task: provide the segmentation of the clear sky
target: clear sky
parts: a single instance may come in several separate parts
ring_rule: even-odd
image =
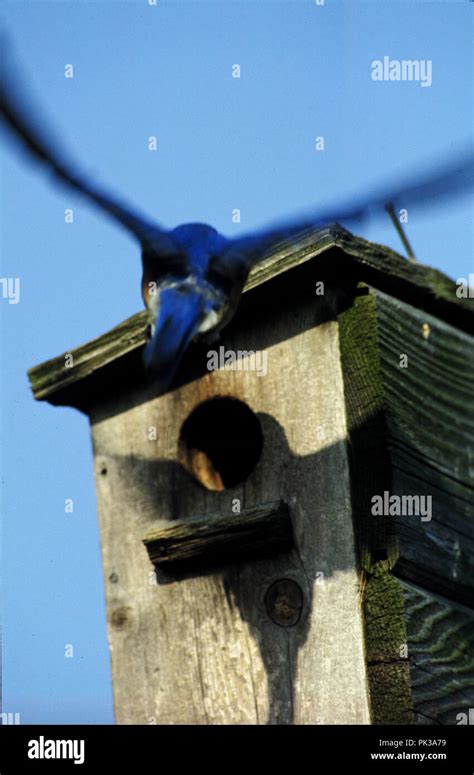
[[[60,139],[88,172],[167,227],[190,221],[205,221],[229,235],[354,194],[413,168],[418,161],[432,166],[469,138],[473,123],[473,4],[469,2],[368,2],[327,0],[321,7],[312,0],[185,1],[84,2],[3,2],[1,16],[12,37],[22,71]],[[141,309],[139,250],[119,227],[68,191],[53,185],[38,169],[4,142],[1,203],[1,277],[20,278],[20,302],[13,305],[1,297],[3,585],[3,683],[5,712],[20,712],[22,723],[113,723],[113,714],[91,450],[87,418],[74,410],[33,401],[26,376],[26,369],[95,337]],[[472,203],[464,199],[409,215],[408,234],[419,260],[441,269],[455,279],[473,272]],[[370,63],[387,55],[394,59],[432,60],[432,85],[424,88],[418,82],[373,82]],[[359,229],[363,236],[403,251],[387,217],[372,220]],[[315,151],[315,137],[324,136],[325,151]],[[66,225],[63,211],[74,208],[74,222]],[[148,150],[148,137],[157,136],[157,152]],[[241,209],[241,224],[231,223],[234,208]],[[241,79],[232,78],[232,65],[241,64]],[[74,513],[65,513],[65,499],[74,499]],[[74,65],[74,79],[65,78],[65,65]],[[65,657],[67,643],[73,646],[73,658]]]

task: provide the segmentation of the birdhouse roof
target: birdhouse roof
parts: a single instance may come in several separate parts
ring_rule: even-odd
[[[474,332],[474,304],[456,295],[458,286],[444,274],[430,267],[408,261],[391,249],[368,241],[354,235],[339,225],[334,224],[325,228],[303,232],[295,239],[280,244],[270,252],[252,269],[244,290],[247,293],[284,273],[288,273],[309,262],[315,267],[314,279],[328,279],[335,287],[362,282],[427,312],[468,333]],[[52,404],[73,406],[86,411],[93,395],[95,400],[100,400],[102,379],[107,371],[107,384],[123,384],[124,374],[128,380],[143,376],[143,369],[139,355],[146,342],[147,313],[144,309],[97,338],[31,368],[28,373],[34,397],[38,400],[46,400]]]

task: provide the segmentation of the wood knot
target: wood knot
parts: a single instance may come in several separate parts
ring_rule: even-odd
[[[117,629],[123,629],[128,623],[131,618],[132,610],[131,606],[121,606],[115,609],[114,609],[111,615],[111,625]]]
[[[298,583],[290,579],[282,579],[273,583],[269,588],[266,594],[265,601],[268,614],[273,621],[280,626],[289,627],[297,624],[301,616],[303,605],[303,593],[301,588]]]

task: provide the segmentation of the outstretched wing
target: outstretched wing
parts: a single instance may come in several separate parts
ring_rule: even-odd
[[[372,212],[383,209],[386,204],[391,203],[395,207],[412,208],[463,193],[474,187],[474,153],[470,150],[460,153],[457,157],[430,173],[417,176],[413,175],[402,182],[382,187],[357,199],[353,199],[337,207],[311,212],[298,219],[270,227],[258,232],[232,240],[229,249],[221,258],[221,262],[234,262],[244,264],[248,269],[275,245],[289,239],[306,230],[322,227],[335,222],[343,222],[347,224],[362,219]]]
[[[166,232],[157,225],[148,221],[100,188],[75,169],[75,165],[68,160],[66,156],[59,148],[56,142],[51,141],[43,119],[32,106],[24,94],[17,70],[8,60],[5,36],[2,34],[2,51],[0,63],[0,115],[2,120],[34,158],[48,168],[58,180],[81,193],[111,216],[136,237],[144,247],[148,247],[164,254],[176,251],[173,242]]]

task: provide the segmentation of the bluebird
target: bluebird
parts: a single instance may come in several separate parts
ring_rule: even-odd
[[[149,320],[149,340],[144,351],[145,364],[156,380],[158,392],[163,392],[169,387],[178,365],[191,342],[198,337],[213,337],[231,320],[238,306],[242,291],[252,266],[277,244],[307,230],[337,222],[353,223],[390,204],[392,208],[400,205],[406,208],[463,192],[474,184],[474,153],[465,151],[458,157],[432,173],[415,176],[393,186],[386,186],[335,207],[325,209],[236,238],[226,238],[209,225],[198,223],[187,224],[168,230],[149,220],[92,182],[71,163],[56,143],[51,142],[43,120],[30,118],[31,110],[20,94],[18,82],[10,83],[10,74],[3,65],[0,74],[0,109],[3,122],[35,159],[49,169],[57,180],[81,193],[118,222],[140,242],[143,271],[141,289]]]

